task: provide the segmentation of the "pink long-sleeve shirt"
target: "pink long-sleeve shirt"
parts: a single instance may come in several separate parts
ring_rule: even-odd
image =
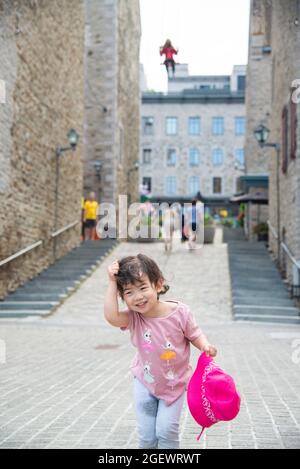
[[[129,325],[121,330],[130,330],[132,344],[137,348],[137,353],[131,366],[131,370],[134,376],[141,381],[154,396],[165,401],[166,405],[170,405],[178,399],[186,389],[186,385],[192,373],[192,369],[189,362],[190,358],[190,342],[195,340],[203,333],[196,323],[189,307],[185,304],[178,301],[167,301],[175,304],[175,308],[170,312],[168,316],[155,318],[146,318],[141,314],[131,310],[127,310],[124,314],[129,314]]]

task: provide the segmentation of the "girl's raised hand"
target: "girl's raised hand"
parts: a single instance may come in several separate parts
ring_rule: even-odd
[[[108,267],[108,275],[110,280],[115,281],[116,281],[116,275],[118,274],[119,268],[119,264],[117,260],[116,260],[109,266]]]

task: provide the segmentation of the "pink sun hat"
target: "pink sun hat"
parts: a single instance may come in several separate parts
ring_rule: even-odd
[[[234,381],[232,377],[224,372],[214,361],[203,352],[200,356],[198,360],[197,366],[188,384],[187,393],[187,400],[189,409],[191,414],[198,424],[202,426],[202,430],[200,434],[196,439],[199,440],[205,428],[207,428],[220,421],[230,421],[236,417],[240,409],[240,396],[236,389]]]

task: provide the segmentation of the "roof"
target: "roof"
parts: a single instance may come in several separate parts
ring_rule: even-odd
[[[201,102],[205,103],[209,102],[224,103],[245,103],[245,91],[232,92],[227,89],[186,89],[180,92],[171,92],[167,93],[159,92],[146,92],[142,93],[142,104],[148,104],[159,103],[159,104],[182,103],[190,103]]]
[[[253,202],[259,204],[267,204],[268,202],[268,194],[267,192],[255,191],[257,192],[252,192],[232,197],[230,200],[232,202]]]

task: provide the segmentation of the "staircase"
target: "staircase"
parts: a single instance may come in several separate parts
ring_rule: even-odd
[[[94,269],[98,266],[106,255],[117,245],[117,241],[112,239],[102,239],[104,240],[82,242],[80,246],[74,249],[65,256],[57,261],[55,263],[12,293],[7,296],[3,301],[0,301],[0,318],[24,318],[30,316],[38,316],[43,317],[48,315],[79,286],[81,282],[91,274]]]
[[[228,251],[232,290],[233,315],[235,320],[267,322],[291,324],[300,324],[300,311],[294,304],[284,283],[274,263],[271,259],[264,242],[248,242],[245,238],[241,228],[233,229],[224,227],[223,234],[223,242],[228,243]]]

